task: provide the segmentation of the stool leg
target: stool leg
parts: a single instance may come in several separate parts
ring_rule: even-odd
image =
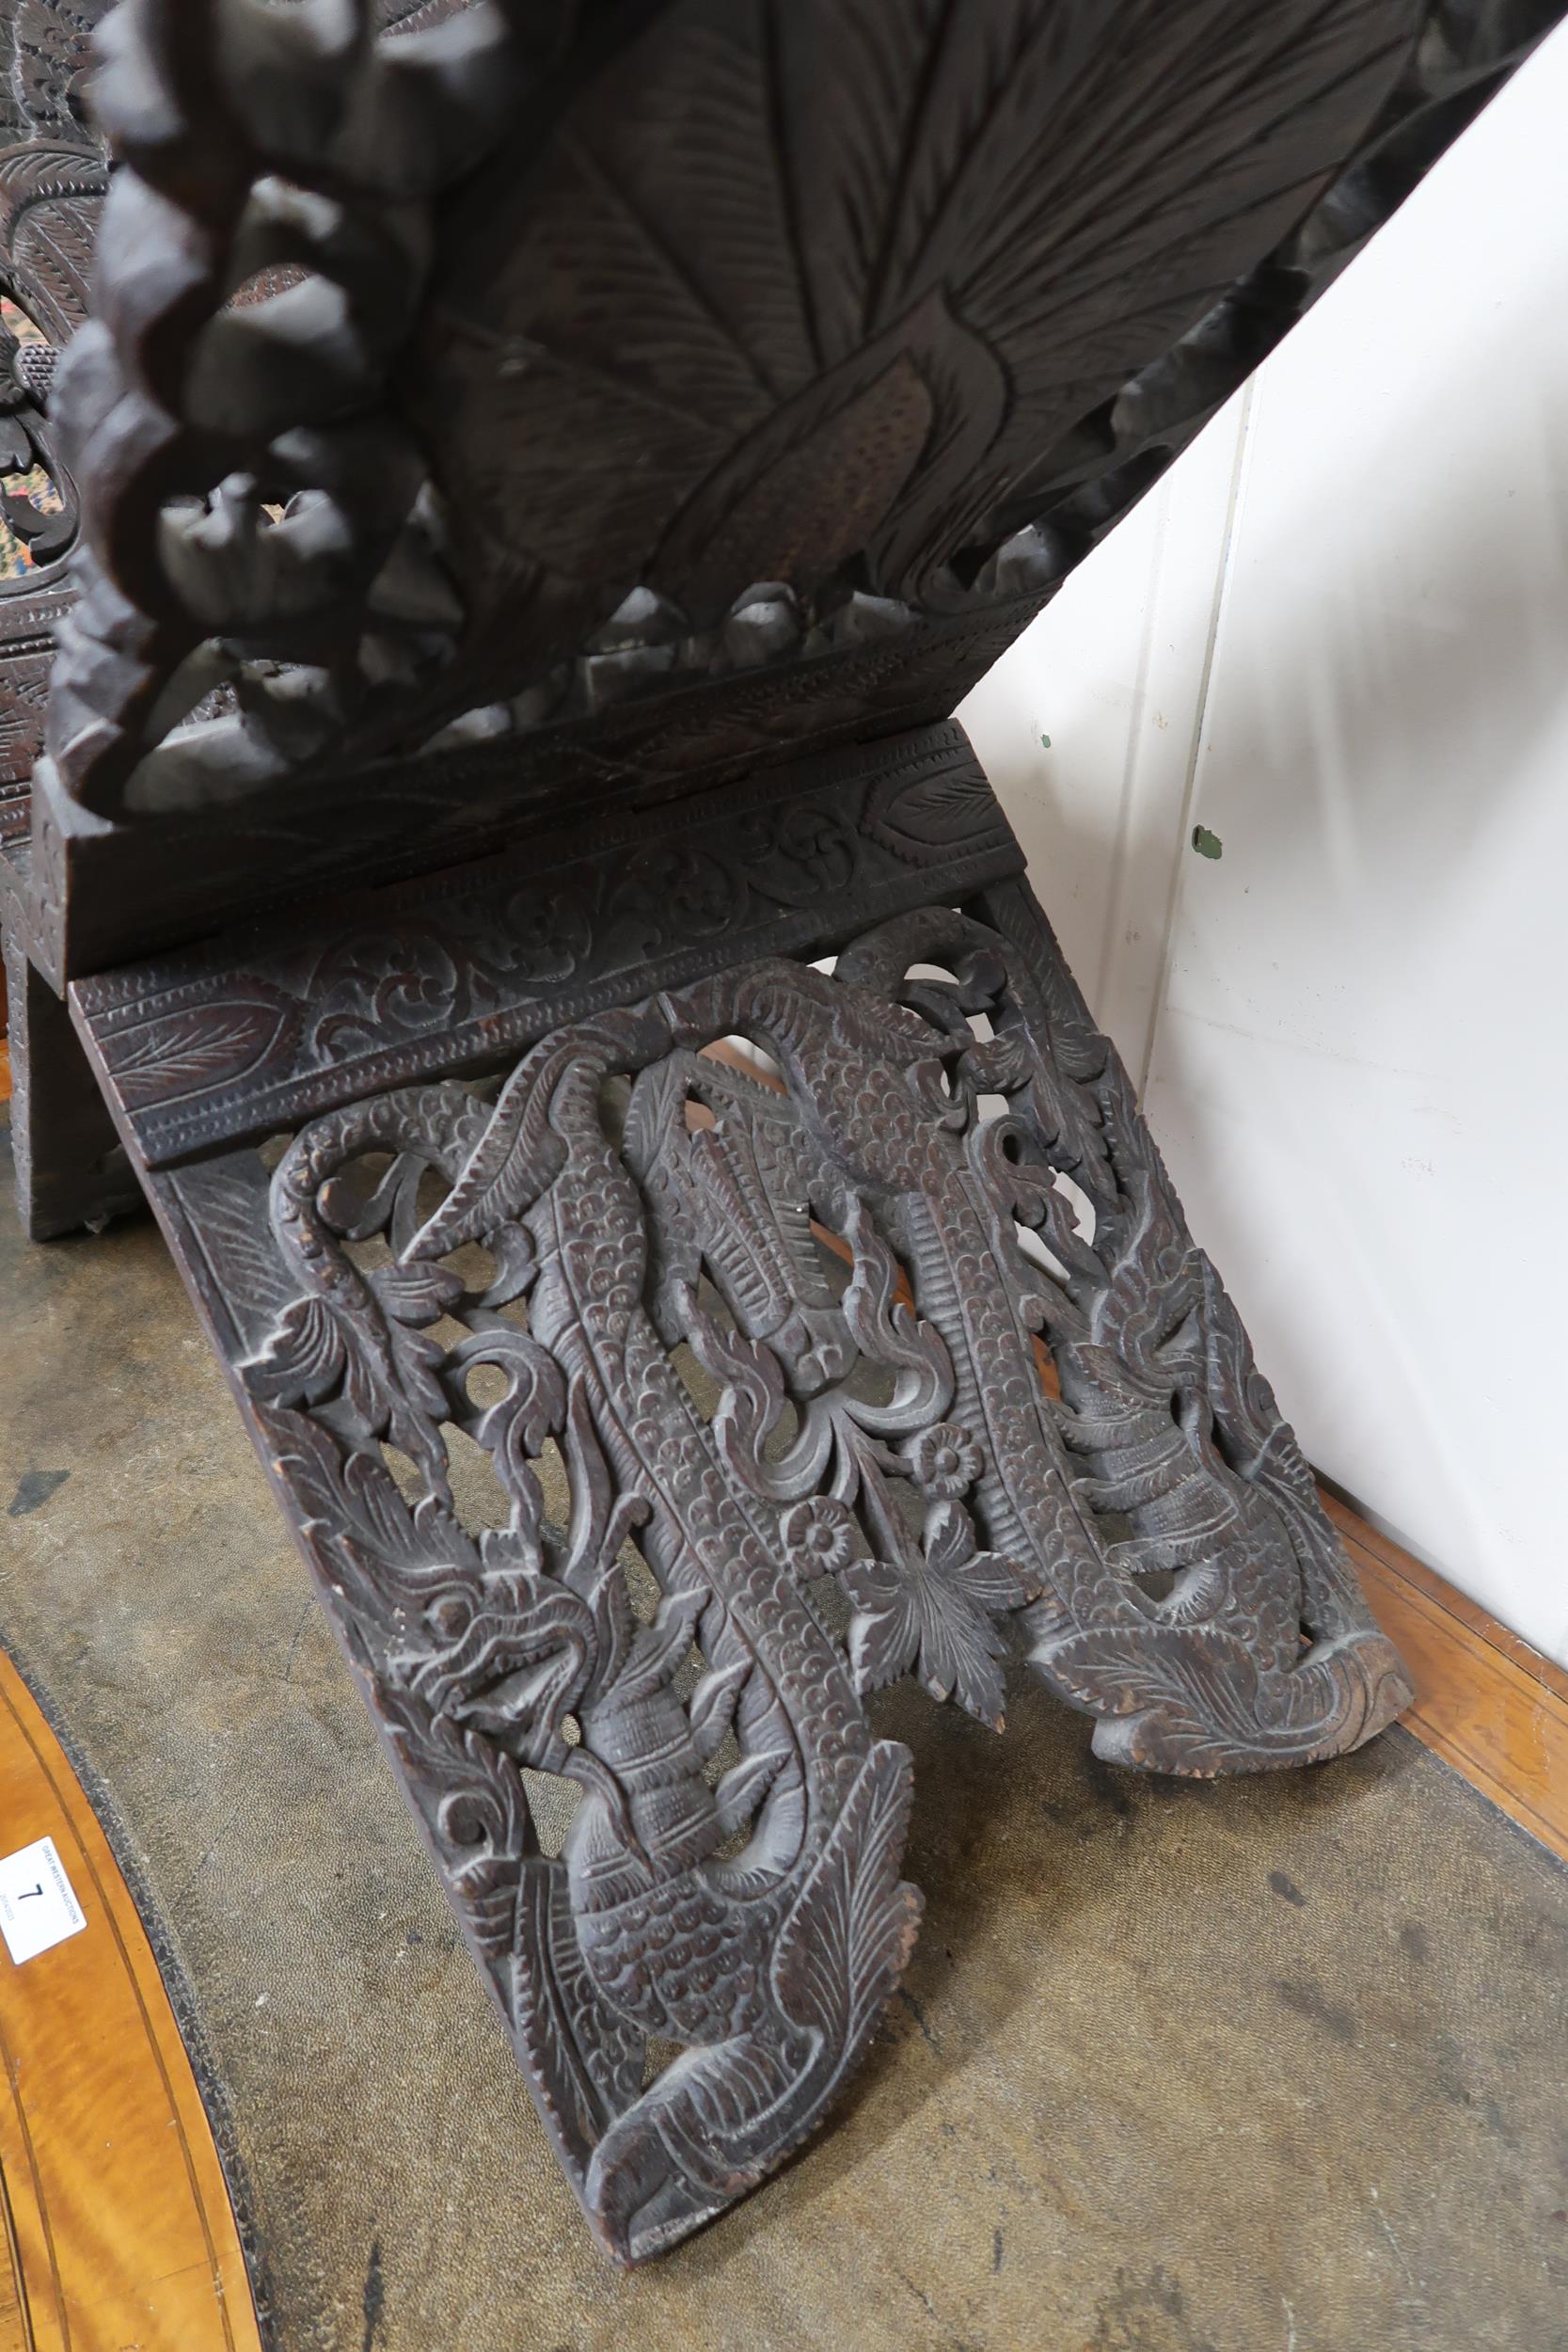
[[[12,1085],[10,1129],[20,1221],[29,1239],[46,1240],[85,1227],[97,1232],[113,1217],[144,1207],[141,1190],[66,1007],[36,971],[13,930],[5,932],[8,1038]]]

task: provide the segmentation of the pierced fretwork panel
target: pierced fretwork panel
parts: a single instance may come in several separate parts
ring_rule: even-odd
[[[1002,888],[974,914],[931,908],[881,924],[821,970],[769,960],[555,1031],[494,1089],[428,1084],[327,1113],[288,1141],[270,1176],[249,1151],[150,1179],[567,2169],[604,2243],[625,2260],[658,2251],[763,2176],[816,2124],[863,2051],[913,1944],[920,1899],[897,1872],[911,1789],[908,1752],[873,1735],[863,1702],[905,1674],[1001,1728],[1006,1620],[1051,1687],[1096,1717],[1095,1748],[1117,1761],[1197,1775],[1304,1762],[1356,1745],[1408,1699],[1399,1659],[1375,1628],[1214,1271],[1193,1243],[1126,1080],[1022,888]]]

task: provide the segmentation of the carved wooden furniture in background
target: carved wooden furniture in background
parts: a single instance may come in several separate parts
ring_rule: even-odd
[[[180,2352],[261,2352],[241,2244],[213,2133],[156,1956],[107,1838],[52,1730],[8,1657],[0,1656],[0,1812],[9,1853],[50,1836],[87,1923],[41,1966],[6,1967],[0,2010],[0,2342],[22,2352],[106,2343],[177,2345]]]
[[[83,524],[7,925],[34,989],[65,988],[120,1138],[183,1269],[589,2220],[618,2257],[652,2254],[720,2210],[810,2132],[863,2049],[912,1944],[920,1900],[899,1875],[911,1769],[863,1703],[904,1674],[1000,1726],[1007,1632],[1114,1761],[1199,1775],[1317,1760],[1370,1737],[1409,1695],[1211,1264],[1191,1238],[1124,1072],[1072,984],[952,708],[1076,563],[1328,281],[1558,9],[1382,0],[655,0],[360,12],[233,0],[124,0],[103,25],[92,104],[116,157],[91,308],[52,396]],[[81,1075],[31,1061],[32,1218],[66,1222],[38,1144]],[[112,1171],[76,1165],[75,1216],[114,1205]],[[705,1050],[741,1036],[763,1075]]]
[[[0,583],[0,927],[3,930],[11,1067],[18,1096],[11,1119],[19,1193],[27,1230],[42,1238],[135,1206],[139,1189],[75,1040],[64,1005],[27,952],[32,928],[30,808],[32,770],[41,745],[55,637],[73,596],[66,560],[76,532],[76,501],[49,417],[54,365],[39,363],[62,348],[86,317],[93,247],[108,176],[102,143],[84,119],[80,93],[89,35],[107,0],[80,0],[69,8],[38,1],[0,9],[0,292],[13,314],[0,328],[0,511],[31,557],[31,567]],[[40,468],[57,493],[57,513],[42,516],[23,485]],[[23,320],[41,332],[42,345],[21,341]]]

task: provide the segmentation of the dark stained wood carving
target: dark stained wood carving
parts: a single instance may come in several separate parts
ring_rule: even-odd
[[[31,553],[33,569],[0,583],[0,787],[29,778],[41,740],[55,632],[71,599],[62,563],[76,534],[75,497],[49,418],[55,358],[86,317],[92,252],[107,176],[101,142],[83,118],[81,96],[93,28],[107,0],[23,0],[0,13],[0,292],[43,339],[24,342],[10,325],[0,324],[0,515]],[[56,511],[42,511],[15,483],[40,468],[58,496]]]
[[[288,919],[307,894],[343,882],[426,874],[556,833],[565,818],[616,827],[674,823],[677,801],[734,788],[743,796],[766,766],[800,760],[793,721],[809,707],[812,757],[945,720],[975,678],[1003,652],[1033,608],[1013,603],[933,627],[895,646],[863,648],[834,665],[832,695],[803,686],[791,700],[786,671],[762,694],[734,681],[714,680],[608,708],[590,736],[545,729],[528,737],[477,737],[363,771],[354,799],[335,798],[328,784],[295,777],[227,808],[166,811],[118,824],[74,817],[45,790],[31,803],[34,865],[40,879],[35,953],[55,984],[219,930],[242,918]]]
[[[107,178],[100,138],[87,119],[83,97],[94,28],[105,12],[108,0],[19,0],[0,17],[0,281],[57,350],[69,341],[86,316],[94,242]]]
[[[306,770],[352,798],[367,767],[448,727],[548,740],[565,762],[621,704],[717,682],[719,707],[690,740],[671,713],[665,763],[753,762],[811,740],[890,661],[914,698],[926,629],[1005,609],[1012,634],[1302,310],[1556,11],[1370,0],[746,0],[426,9],[380,44],[324,8],[129,0],[109,20],[94,101],[120,165],[104,219],[97,319],[74,348],[61,392],[91,554],[55,691],[43,788],[64,831],[233,801]]]
[[[452,1080],[392,1091],[311,1119],[268,1177],[252,1151],[151,1176],[150,1188],[586,2212],[610,2252],[637,2260],[678,2239],[773,2167],[813,2128],[860,2057],[910,1955],[920,1905],[898,1869],[911,1792],[908,1752],[875,1737],[863,1701],[906,1674],[1000,1730],[1008,1618],[1050,1687],[1093,1717],[1096,1751],[1120,1763],[1196,1775],[1313,1762],[1370,1737],[1410,1698],[1211,1264],[1192,1240],[1117,1057],[1093,1025],[1027,893],[1008,884],[971,914],[927,907],[871,929],[824,974],[775,957],[555,1030],[509,1073],[493,1101]],[[573,1783],[580,1798],[561,1851],[541,1832],[540,1774]],[[701,1050],[738,1034],[778,1064],[782,1093]],[[1059,1403],[1037,1376],[1035,1333],[1056,1365]],[[843,1238],[847,1283],[813,1228]],[[681,2051],[649,2081],[650,2040]]]
[[[920,1899],[900,1875],[911,1767],[874,1728],[875,1693],[905,1676],[1000,1729],[1008,1655],[1020,1651],[1117,1765],[1200,1776],[1317,1762],[1373,1736],[1409,1698],[1213,1267],[1193,1240],[1122,1067],[1085,1010],[952,712],[960,696],[1397,203],[1562,8],[1536,0],[122,0],[102,25],[87,105],[113,158],[87,321],[55,373],[0,351],[0,449],[54,447],[81,508],[71,582],[18,599],[0,714],[0,902],[29,1012],[63,985],[130,1161],[157,1209],[587,2216],[619,2260],[657,2253],[766,2175],[818,2123],[865,2048],[911,1952]],[[0,242],[52,340],[71,325],[103,184],[79,66],[95,8],[20,0],[4,20]],[[57,1197],[87,1217],[123,1173],[103,1150]],[[46,743],[23,796],[47,636],[58,628]]]
[[[684,803],[656,830],[642,812],[531,844],[482,866],[335,904],[329,914],[258,927],[250,936],[74,983],[71,995],[142,1158],[150,1167],[277,1128],[305,1112],[468,1063],[480,1064],[640,988],[674,985],[732,963],[738,950],[810,953],[833,945],[848,925],[923,904],[935,882],[960,893],[1022,870],[1022,857],[960,727],[953,723],[762,776],[750,787]]]

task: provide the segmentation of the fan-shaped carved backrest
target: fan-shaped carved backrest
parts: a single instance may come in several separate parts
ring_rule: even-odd
[[[105,211],[94,317],[62,371],[59,406],[84,507],[83,596],[55,678],[44,797],[119,820],[232,803],[305,775],[339,803],[387,760],[483,742],[534,802],[594,773],[677,790],[781,753],[941,716],[1379,221],[1558,8],[1532,0],[440,0],[372,11],[362,0],[123,0],[103,25],[93,103],[120,167]]]

